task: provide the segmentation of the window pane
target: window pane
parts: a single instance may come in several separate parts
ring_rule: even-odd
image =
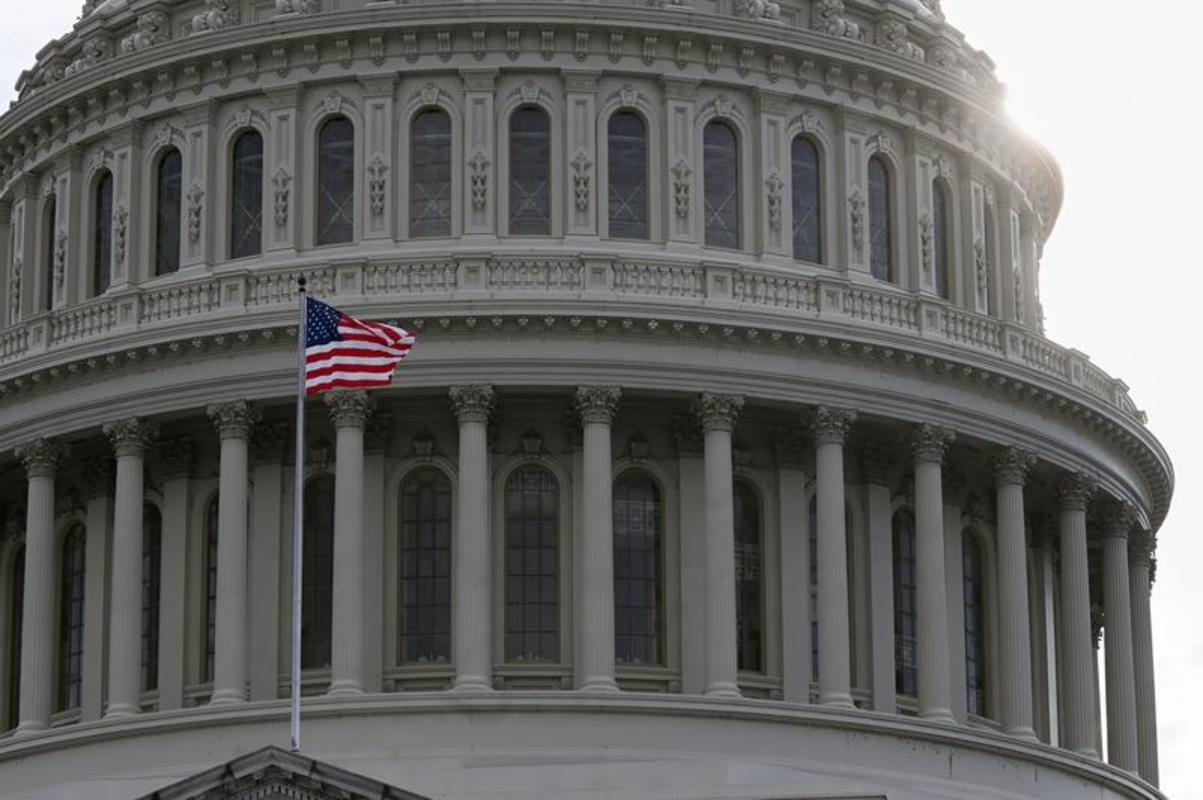
[[[893,517],[894,614],[896,691],[903,696],[916,697],[918,693],[917,680],[916,619],[915,548],[915,526],[913,516],[907,511],[899,511]]]
[[[447,663],[451,656],[451,483],[444,473],[431,467],[410,474],[401,487],[401,531],[399,575],[400,582],[399,622],[400,663]]]
[[[558,512],[558,485],[553,475],[541,467],[527,466],[518,469],[509,478],[506,485],[506,530],[505,539],[507,572],[505,655],[506,661],[559,661]]]
[[[983,571],[981,550],[973,531],[965,530],[962,537],[966,674],[967,708],[970,714],[986,716],[985,694],[985,644],[983,586]]]
[[[99,295],[106,291],[109,286],[111,278],[111,255],[113,182],[111,173],[106,171],[99,180],[95,192],[94,202],[93,259],[93,293]]]
[[[449,115],[441,110],[429,109],[417,114],[411,126],[411,149],[410,222],[409,231],[411,238],[451,236],[451,124]]]
[[[947,191],[943,182],[938,180],[932,186],[933,206],[932,218],[933,230],[932,253],[934,265],[936,290],[940,297],[948,300],[950,288],[949,274],[950,260],[950,241],[949,212]]]
[[[46,202],[43,221],[44,261],[45,289],[43,310],[51,310],[53,306],[54,290],[54,255],[56,243],[56,215],[57,205],[55,196],[51,195]]]
[[[994,256],[996,249],[994,216],[996,212],[994,206],[987,203],[985,207],[984,220],[984,237],[986,268],[987,275],[986,286],[988,313],[992,315],[998,315],[997,305],[994,294],[991,290],[991,284],[988,276],[992,269]]]
[[[80,703],[82,681],[83,627],[85,564],[85,543],[84,528],[76,524],[64,539],[61,554],[59,667],[58,674],[58,711],[77,708]]]
[[[795,137],[791,147],[791,162],[793,229],[793,254],[795,259],[817,263],[821,261],[820,177],[818,152],[813,144],[805,138]]]
[[[550,121],[548,115],[540,109],[527,107],[516,110],[510,118],[510,164],[509,233],[520,235],[547,235],[551,233],[550,210]]]
[[[727,124],[720,122],[710,122],[704,130],[704,159],[705,245],[734,249],[739,247],[739,178],[737,140],[734,132]]]
[[[323,124],[318,137],[318,220],[317,245],[349,242],[353,239],[354,223],[354,129],[350,120],[345,117],[334,117]]]
[[[262,201],[263,185],[263,144],[261,135],[255,131],[246,131],[239,136],[234,145],[233,156],[231,194],[231,259],[261,254],[263,207]]]
[[[158,508],[151,504],[145,504],[143,515],[141,651],[142,691],[156,690],[158,686],[159,605],[160,595],[161,531],[161,518]]]
[[[734,485],[734,523],[738,670],[756,672],[763,670],[762,655],[762,564],[760,510],[757,495],[750,485],[738,480]]]
[[[621,110],[611,116],[608,125],[608,169],[609,235],[614,238],[647,239],[649,235],[648,213],[647,146],[646,126],[639,114]]]
[[[613,490],[614,579],[615,603],[615,644],[616,660],[621,663],[640,664],[661,664],[663,543],[661,499],[657,485],[647,474],[627,472],[616,481]]]
[[[182,185],[182,159],[179,151],[173,147],[160,158],[157,172],[155,250],[156,276],[178,271],[180,263],[180,232]]]
[[[334,497],[334,477],[324,476],[311,481],[305,488],[302,560],[302,650],[301,664],[303,669],[329,668],[331,662],[332,588],[333,576]]]
[[[204,547],[205,600],[203,629],[205,633],[204,651],[205,659],[202,677],[203,681],[211,681],[214,676],[216,621],[218,526],[219,497],[214,496],[207,507]]]
[[[872,275],[879,280],[893,281],[890,184],[888,171],[880,158],[874,157],[869,160],[868,170],[869,184],[870,265]]]
[[[7,728],[15,728],[19,721],[21,654],[23,619],[24,575],[25,552],[23,548],[17,552],[13,560],[11,590],[9,597],[10,618],[9,627],[10,638],[8,670],[8,693],[7,698],[8,718],[2,727]]]

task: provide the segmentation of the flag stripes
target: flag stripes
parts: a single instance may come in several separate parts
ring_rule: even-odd
[[[305,381],[306,394],[310,395],[336,388],[368,388],[390,385],[395,366],[405,358],[416,338],[404,329],[382,323],[358,320],[312,298],[306,298],[306,358]]]

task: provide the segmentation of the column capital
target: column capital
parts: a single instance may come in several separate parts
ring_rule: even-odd
[[[956,437],[956,432],[951,429],[927,423],[923,423],[916,426],[910,434],[909,443],[917,460],[942,463],[948,448]]]
[[[119,458],[129,456],[140,457],[144,455],[147,447],[157,434],[157,425],[140,417],[132,417],[102,425],[102,431],[111,442],[115,455]]]
[[[190,437],[178,437],[160,442],[155,450],[158,469],[166,480],[177,479],[186,477],[190,474],[194,453],[193,443]]]
[[[1086,473],[1077,472],[1064,474],[1058,482],[1057,488],[1062,510],[1084,512],[1088,506],[1091,496],[1097,488],[1097,481]]]
[[[207,414],[213,422],[219,434],[219,439],[249,439],[252,427],[259,417],[258,411],[248,402],[244,400],[237,400],[208,405]]]
[[[578,386],[575,395],[575,406],[582,424],[611,424],[615,415],[621,395],[621,387],[613,386]]]
[[[818,406],[809,417],[808,423],[813,435],[815,444],[844,444],[847,434],[857,417],[857,412],[849,409],[825,406]]]
[[[251,455],[254,462],[262,464],[283,462],[290,436],[295,432],[290,425],[283,421],[271,421],[255,425],[250,436]]]
[[[1028,472],[1036,462],[1036,457],[1030,452],[1016,446],[1008,446],[1003,448],[996,454],[993,464],[996,483],[1000,486],[1005,485],[1014,485],[1023,486]]]
[[[495,406],[496,396],[493,385],[481,384],[479,385],[458,385],[449,387],[449,394],[455,415],[461,424],[473,422],[482,424],[486,424]]]
[[[671,422],[671,430],[676,444],[679,457],[701,457],[704,451],[704,446],[698,421],[695,416],[683,414],[673,415]]]
[[[1107,504],[1103,511],[1103,539],[1117,538],[1127,540],[1131,530],[1136,521],[1136,509],[1131,503],[1121,500],[1115,500]]]
[[[59,461],[66,453],[66,448],[57,442],[40,437],[16,447],[14,452],[17,458],[23,462],[28,478],[43,477],[55,477]]]
[[[1154,533],[1147,531],[1140,530],[1129,538],[1129,552],[1130,564],[1140,566],[1148,565],[1152,571],[1155,564],[1156,538]]]
[[[373,408],[373,402],[365,390],[359,389],[344,390],[326,393],[323,398],[335,428],[342,428],[351,427],[363,429],[366,425]]]
[[[708,393],[701,393],[694,403],[694,411],[698,418],[704,431],[731,431],[744,404],[743,396]]]

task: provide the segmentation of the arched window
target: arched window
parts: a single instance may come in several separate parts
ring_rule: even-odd
[[[57,209],[56,196],[51,194],[45,204],[43,222],[43,240],[44,244],[43,267],[45,278],[44,288],[43,309],[48,311],[53,308],[55,280],[54,276],[55,264],[56,228],[56,213]]]
[[[93,212],[93,265],[92,286],[94,295],[100,295],[108,289],[111,279],[112,237],[113,195],[113,181],[111,173],[106,170],[101,173],[95,186]]]
[[[7,700],[8,718],[4,727],[15,728],[19,722],[21,655],[23,628],[24,573],[25,551],[22,547],[14,556],[11,572],[11,590],[9,599],[10,605],[8,667],[8,691]]]
[[[943,180],[937,179],[932,184],[932,256],[934,268],[935,286],[938,295],[945,299],[950,299],[950,273],[952,244],[950,214],[951,210],[947,185]]]
[[[890,175],[882,157],[874,156],[869,159],[868,170],[869,196],[868,200],[870,263],[871,274],[876,279],[886,281],[894,281],[893,260],[893,242],[891,226],[891,196]]]
[[[737,635],[737,666],[740,671],[758,672],[763,670],[762,636],[763,594],[762,534],[760,505],[756,490],[746,481],[736,480],[733,488]]]
[[[451,574],[452,500],[450,480],[440,469],[426,468],[410,472],[400,488],[401,530],[399,575],[400,581],[398,618],[399,622],[400,663],[447,663],[451,657]]]
[[[350,242],[354,234],[354,126],[346,116],[336,116],[327,120],[320,129],[318,136],[317,193],[317,232],[316,243],[320,245]]]
[[[642,117],[633,111],[623,110],[612,114],[608,122],[608,232],[612,238],[649,239],[648,204],[648,150],[646,126]]]
[[[818,588],[818,537],[817,496],[812,497],[809,506],[809,572],[810,606],[811,662],[812,681],[818,682],[819,673]],[[855,618],[853,609],[854,585],[854,556],[852,511],[846,504],[845,511],[845,529],[846,569],[848,593],[848,615],[851,639],[850,645],[850,660],[855,661],[851,645],[856,640],[850,628]],[[852,664],[852,673],[855,674],[854,664]]]
[[[85,528],[76,523],[64,537],[61,550],[60,611],[58,676],[58,711],[77,708],[81,701],[85,575]]]
[[[814,144],[805,137],[797,136],[791,144],[791,161],[793,256],[798,260],[819,263],[822,257],[821,232],[820,169],[818,151]]]
[[[302,573],[302,651],[301,664],[303,669],[320,669],[330,667],[331,660],[333,564],[335,478],[327,475],[315,479],[305,486]]]
[[[261,254],[262,248],[263,194],[263,139],[256,130],[245,130],[235,140],[232,152],[230,212],[230,257],[234,259]]]
[[[147,503],[143,509],[141,650],[142,691],[150,691],[158,688],[158,667],[161,558],[161,516],[157,506]]]
[[[411,150],[409,216],[409,234],[411,238],[430,237],[446,237],[451,235],[452,149],[451,119],[444,110],[428,107],[415,116],[411,125]]]
[[[985,264],[985,276],[976,278],[985,281],[985,292],[987,296],[987,312],[991,315],[997,315],[998,311],[996,298],[991,286],[991,280],[990,276],[997,251],[995,214],[996,210],[993,204],[987,202],[984,207],[983,233],[985,252],[984,256]]]
[[[965,642],[967,707],[968,713],[979,716],[986,716],[984,597],[984,568],[981,547],[973,530],[966,529],[962,535]]]
[[[912,513],[906,510],[900,510],[894,514],[892,529],[896,692],[901,695],[912,697],[918,696],[916,634],[917,622],[916,599],[916,580],[915,523]]]
[[[663,619],[663,543],[661,495],[656,483],[648,474],[638,471],[626,471],[616,480],[613,487],[612,506],[614,548],[613,563],[615,610],[615,656],[620,664],[662,665]]]
[[[509,233],[513,235],[549,235],[551,231],[550,202],[550,119],[546,112],[536,107],[520,107],[510,117]]]
[[[506,557],[505,618],[505,661],[557,661],[560,655],[558,558],[559,488],[555,477],[545,468],[529,464],[516,470],[507,479],[505,494],[505,543]]]
[[[182,203],[182,159],[178,149],[170,148],[160,157],[157,170],[155,234],[155,275],[162,275],[177,272],[180,265],[180,238]]]
[[[202,628],[204,632],[204,660],[202,680],[213,681],[216,643],[216,619],[217,573],[219,522],[219,497],[214,495],[207,506],[205,518],[205,525],[203,559],[205,593],[204,598]]]
[[[705,242],[706,246],[736,249],[740,244],[740,203],[738,145],[736,134],[730,125],[721,121],[712,121],[705,126],[703,140],[705,225]]]

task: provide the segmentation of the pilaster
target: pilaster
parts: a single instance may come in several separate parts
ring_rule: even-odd
[[[697,242],[702,215],[700,185],[700,159],[695,153],[694,125],[696,110],[696,94],[698,85],[697,81],[665,78],[664,83],[667,128],[666,133],[667,158],[666,163],[667,174],[663,178],[664,183],[672,188],[668,200],[668,241],[673,242]]]
[[[284,536],[282,502],[284,470],[283,462],[293,430],[287,422],[273,421],[258,424],[254,427],[250,441],[251,480],[254,490],[251,496],[249,546],[249,572],[250,582],[249,611],[249,694],[252,701],[277,699],[280,668],[277,642],[281,637],[279,601],[282,569],[290,569],[289,564],[282,560],[281,543]]]
[[[159,710],[182,709],[185,675],[187,586],[187,555],[190,497],[190,479],[193,460],[193,442],[184,437],[161,442],[157,449],[157,470],[163,481],[162,529],[160,567]]]
[[[296,197],[298,177],[298,159],[297,155],[299,91],[295,89],[285,89],[267,94],[269,134],[266,138],[263,199],[264,203],[263,230],[265,251],[295,251],[298,246],[298,233],[297,214],[299,207]]]
[[[401,171],[393,164],[395,148],[393,138],[395,125],[394,114],[396,80],[393,75],[381,77],[361,78],[365,104],[364,160],[366,175],[362,183],[362,207],[366,211],[363,229],[365,240],[394,238],[394,199],[397,194],[396,180]]]
[[[494,69],[461,70],[464,89],[464,184],[462,194],[464,198],[464,232],[467,237],[496,235],[497,192],[505,188],[497,186],[495,140],[494,87],[498,71]]]
[[[598,151],[596,139],[596,98],[598,73],[565,69],[563,76],[566,95],[566,131],[567,149],[565,161],[567,172],[563,182],[570,190],[565,193],[567,228],[568,235],[596,236],[598,228],[599,202]]]

